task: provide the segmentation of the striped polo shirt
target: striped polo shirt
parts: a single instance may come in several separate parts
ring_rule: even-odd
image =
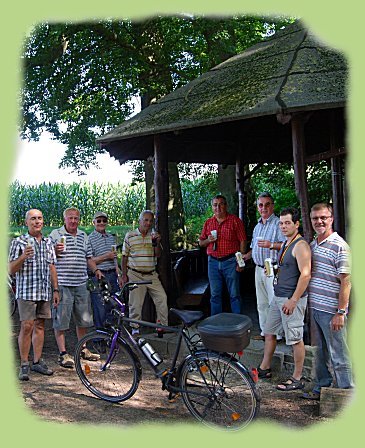
[[[102,255],[112,250],[112,245],[116,245],[116,236],[108,232],[102,233],[95,230],[89,234],[89,242],[91,246],[92,250],[92,256],[97,257]],[[110,270],[115,268],[114,260],[107,260],[100,263],[98,263],[97,267],[102,270]]]
[[[49,235],[54,244],[60,242],[61,236],[66,236],[66,250],[57,257],[56,267],[58,276],[59,285],[64,286],[78,286],[86,282],[88,278],[87,271],[87,258],[92,258],[92,250],[88,240],[87,234],[79,229],[78,228],[75,237],[67,232],[63,225],[61,228],[53,230]]]
[[[125,237],[122,250],[122,255],[128,257],[127,267],[143,272],[154,271],[156,264],[156,258],[154,255],[154,249],[152,245],[152,241],[150,231],[144,238],[138,228],[136,230],[128,232]]]
[[[338,302],[340,287],[340,281],[339,274],[350,274],[351,270],[350,259],[350,248],[343,238],[335,232],[319,244],[316,239],[310,243],[312,254],[312,276],[308,287],[309,297],[309,307],[314,309],[332,314],[335,314],[338,308]]]
[[[42,237],[39,242],[28,233],[20,236],[12,240],[9,251],[9,262],[16,260],[24,251],[29,240],[32,245],[35,253],[33,257],[26,259],[20,270],[16,272],[16,298],[19,299],[34,301],[39,301],[43,300],[47,301],[51,300],[52,296],[50,265],[56,263],[56,257],[52,241],[48,238]]]
[[[260,218],[254,229],[252,237],[252,241],[250,246],[252,250],[252,258],[255,264],[260,266],[264,266],[264,260],[267,258],[271,258],[273,262],[277,261],[278,257],[278,251],[267,248],[262,248],[257,245],[257,236],[263,237],[264,240],[268,240],[272,242],[272,243],[285,241],[285,238],[281,232],[279,225],[279,219],[276,215],[272,214],[266,221],[265,223],[262,222],[262,218]]]

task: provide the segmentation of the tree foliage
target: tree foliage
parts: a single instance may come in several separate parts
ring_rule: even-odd
[[[132,114],[134,106],[132,99],[137,96],[142,97],[142,107],[185,84],[229,57],[260,41],[269,33],[292,20],[285,18],[266,18],[241,16],[217,18],[187,16],[147,18],[141,21],[121,20],[109,20],[84,23],[43,23],[35,27],[25,42],[22,56],[24,80],[21,92],[21,114],[20,131],[22,139],[37,140],[43,131],[47,130],[55,139],[68,146],[61,165],[70,167],[80,173],[94,163],[96,154],[103,151],[95,142],[96,138],[118,125]]]

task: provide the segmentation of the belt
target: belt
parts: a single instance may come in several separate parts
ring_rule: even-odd
[[[156,270],[148,271],[141,271],[128,267],[128,270],[130,270],[138,273],[142,275],[150,275],[154,273],[155,271]]]
[[[116,271],[115,267],[114,269],[106,269],[106,270],[104,269],[100,269],[101,272],[105,273],[116,272]]]
[[[257,264],[256,266],[264,269],[265,267],[261,265]]]
[[[212,258],[218,261],[221,261],[222,262],[227,260],[233,257],[235,257],[235,253],[222,257],[215,257],[212,255],[210,255]]]

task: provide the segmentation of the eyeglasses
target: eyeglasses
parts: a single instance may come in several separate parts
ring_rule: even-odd
[[[314,217],[311,217],[311,220],[315,222],[320,221],[326,222],[328,219],[332,217],[332,215],[328,216]]]
[[[262,204],[264,203],[259,203],[258,206],[259,208],[268,207],[274,203],[270,202],[265,202],[267,203]]]
[[[98,224],[103,223],[107,223],[108,219],[107,221],[107,218],[102,218],[100,219],[96,219],[96,221]]]

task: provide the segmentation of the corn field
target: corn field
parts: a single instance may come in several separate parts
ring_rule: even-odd
[[[80,211],[80,225],[90,225],[95,212],[101,210],[108,214],[110,225],[128,225],[138,221],[140,212],[145,208],[146,201],[145,188],[144,184],[130,185],[119,184],[77,183],[68,184],[58,183],[43,183],[37,186],[23,185],[16,181],[10,185],[9,194],[9,226],[23,226],[26,211],[32,208],[41,209],[46,226],[63,226],[63,211],[69,207],[77,207]]]

